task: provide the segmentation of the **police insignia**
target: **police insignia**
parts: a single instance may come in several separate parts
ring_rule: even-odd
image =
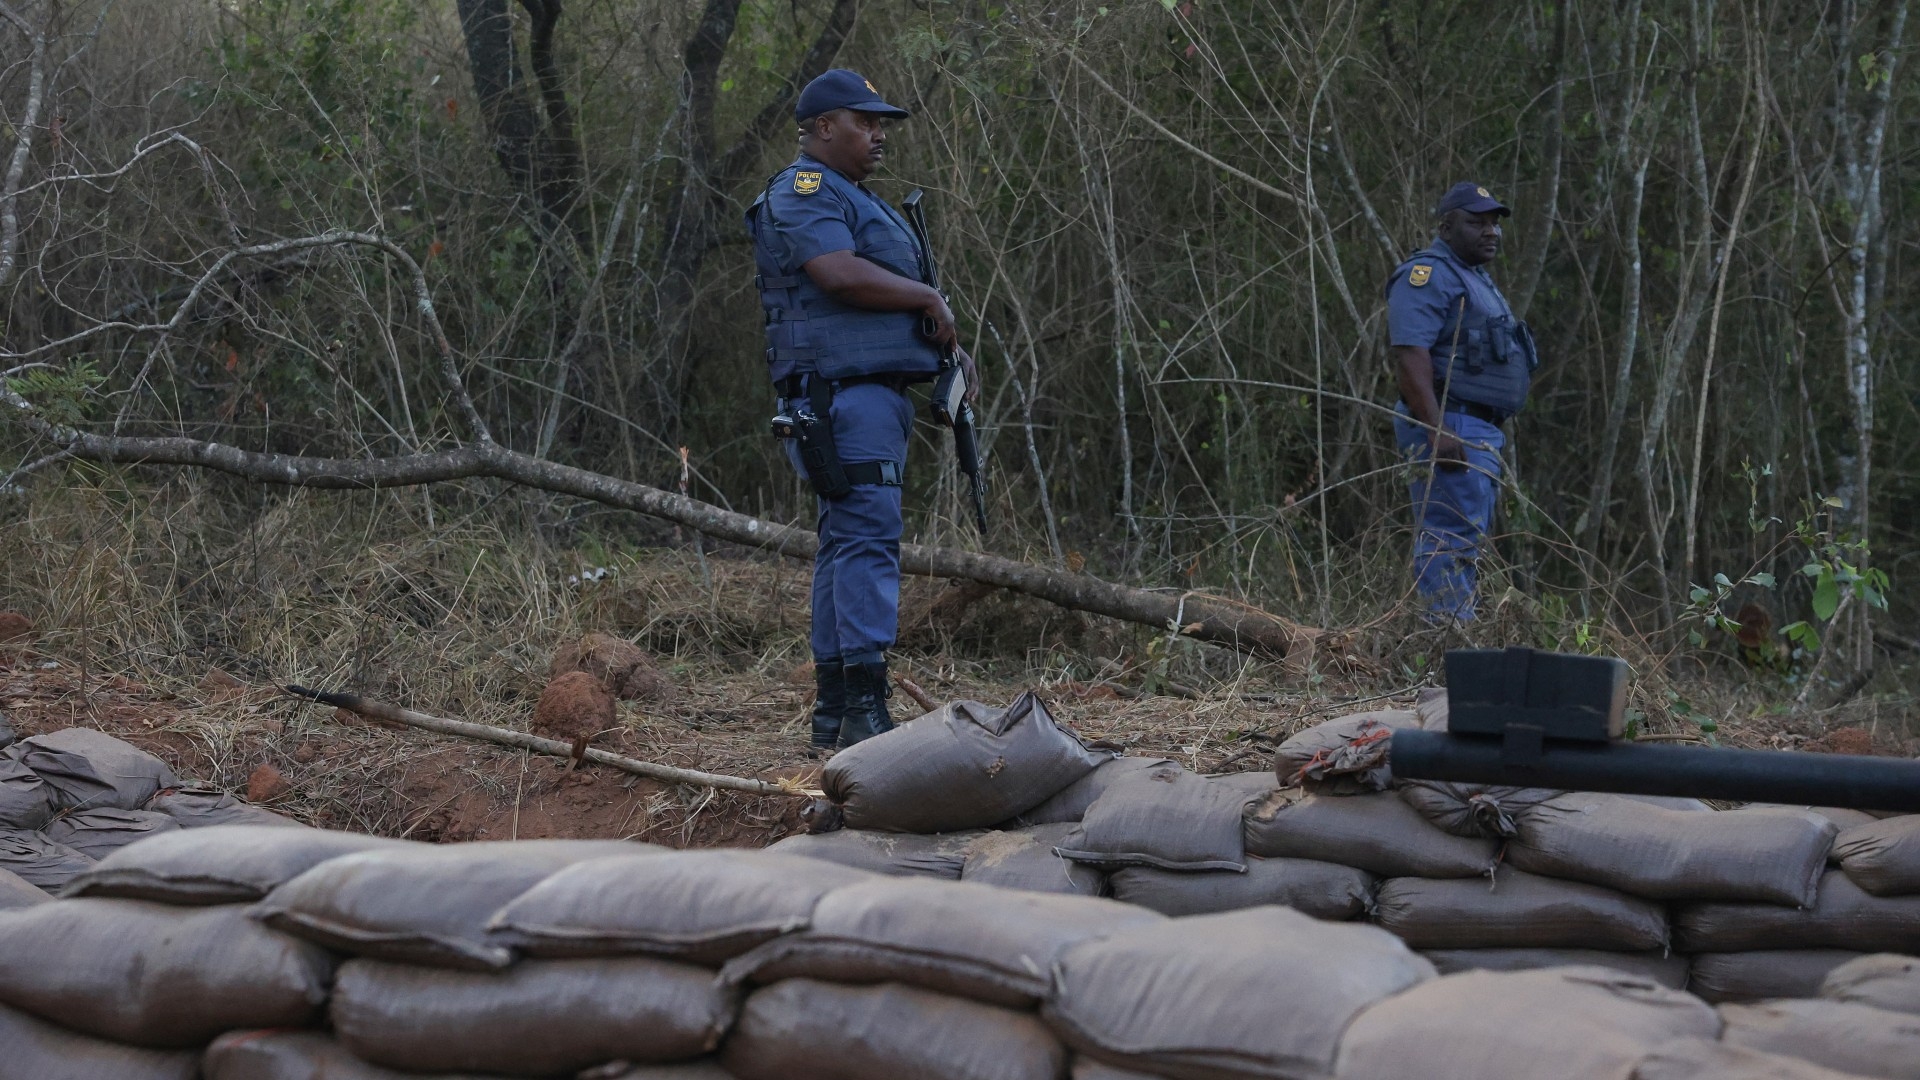
[[[1479,196],[1483,198],[1491,198],[1489,190],[1484,187],[1479,187],[1475,189]]]
[[[817,171],[797,171],[794,176],[793,187],[796,193],[802,195],[812,195],[818,191],[822,182],[822,173]]]
[[[870,80],[863,79],[864,84],[869,91],[878,94],[878,90]]]
[[[1408,280],[1410,285],[1416,287],[1421,287],[1427,284],[1431,277],[1433,266],[1424,264],[1417,264],[1411,267]]]

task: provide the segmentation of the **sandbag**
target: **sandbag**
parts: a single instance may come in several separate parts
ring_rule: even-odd
[[[1764,803],[1751,803],[1732,812],[1772,809],[1787,809],[1811,812],[1832,822],[1842,833],[1857,826],[1870,824],[1881,819],[1865,811],[1846,808]]]
[[[1388,790],[1393,780],[1388,757],[1392,732],[1398,729],[1419,729],[1422,725],[1417,713],[1410,710],[1382,710],[1346,715],[1299,731],[1282,742],[1274,752],[1275,772],[1280,786],[1304,786],[1309,790],[1339,795]]]
[[[1168,762],[1117,779],[1088,810],[1077,829],[1055,849],[1065,858],[1106,866],[1146,865],[1175,870],[1244,870],[1245,862],[1240,823],[1245,803],[1243,794]]]
[[[515,959],[511,949],[488,940],[487,923],[496,911],[550,875],[576,863],[607,856],[663,851],[655,846],[618,841],[534,840],[375,849],[348,854],[322,863],[286,883],[248,910],[271,927],[335,950],[361,956],[468,970],[498,969]]]
[[[775,940],[728,964],[721,977],[731,983],[749,980],[764,984],[792,977],[847,983],[899,982],[983,1002],[1018,1007],[1032,1006],[1047,992],[1052,965],[1061,952],[1084,940],[1131,929],[1165,926],[1165,917],[1139,907],[1088,897],[1050,895],[977,885],[894,878],[879,878],[831,891],[815,905],[809,928]]]
[[[191,1048],[229,1029],[306,1025],[318,1018],[334,962],[325,952],[257,925],[237,907],[181,908],[130,900],[80,899],[59,901],[13,912],[0,921],[0,1001],[88,1035],[154,1048]]]
[[[580,1074],[580,1080],[737,1080],[713,1059],[703,1059],[698,1061],[665,1064],[633,1065],[610,1073],[593,1070]]]
[[[1078,823],[1084,816],[1086,811],[1112,784],[1125,777],[1153,767],[1173,763],[1168,759],[1160,758],[1123,756],[1104,761],[1093,770],[1040,804],[1013,817],[1002,828],[1062,823]]]
[[[1417,949],[1536,948],[1575,948],[1628,951],[1665,949],[1668,939],[1667,918],[1660,905],[1597,886],[1542,877],[1504,868],[1493,880],[1394,878],[1379,883],[1373,919]]]
[[[1039,892],[1099,896],[1106,892],[1106,875],[1096,867],[1062,858],[1053,850],[1073,831],[1074,823],[1064,822],[1015,830],[986,832],[968,844],[960,880],[978,884]]]
[[[1450,704],[1446,688],[1442,687],[1431,687],[1420,690],[1416,698],[1415,711],[1423,730],[1445,732],[1449,730],[1450,712]]]
[[[1831,856],[1855,883],[1868,893],[1880,896],[1920,894],[1920,814],[1879,820],[1847,829],[1836,837]]]
[[[1340,797],[1278,792],[1250,811],[1244,821],[1244,834],[1247,853],[1270,858],[1299,858],[1350,865],[1384,877],[1454,878],[1483,876],[1492,870],[1499,847],[1494,841],[1456,836],[1438,829],[1394,794],[1388,792]]]
[[[822,834],[799,834],[785,838],[766,849],[771,852],[825,861],[889,876],[923,876],[957,881],[962,875],[969,845],[986,830],[941,834],[917,835],[853,829],[843,829]]]
[[[11,871],[0,869],[0,911],[5,911],[32,906],[52,900],[50,894]]]
[[[1836,828],[1822,817],[1805,811],[1775,810],[1732,813],[1674,811],[1618,796],[1572,793],[1530,807],[1518,816],[1518,833],[1508,845],[1506,858],[1516,868],[1549,876],[1582,881],[1653,899],[1750,901],[1797,906],[1812,903]]]
[[[820,781],[828,798],[843,806],[847,827],[915,833],[936,833],[992,826],[1039,805],[1113,756],[1088,749],[1074,734],[1058,725],[1035,695],[1028,691],[1003,710],[970,701],[954,702],[832,756]]]
[[[1860,1078],[1793,1058],[1727,1045],[1707,1039],[1683,1039],[1664,1044],[1636,1063],[1628,1080],[1856,1080]]]
[[[1762,949],[1830,948],[1872,952],[1920,952],[1920,896],[1877,897],[1864,892],[1842,871],[1830,871],[1822,877],[1811,908],[1791,908],[1768,904],[1707,903],[1676,905],[1672,917],[1675,947],[1688,952],[1729,952]]]
[[[1422,954],[1444,975],[1476,970],[1499,971],[1516,971],[1575,966],[1598,966],[1649,979],[1672,989],[1685,989],[1689,976],[1690,960],[1687,956],[1657,950],[1642,952],[1621,952],[1593,949],[1480,948],[1451,950],[1423,950]]]
[[[0,1076],[8,1080],[200,1080],[200,1053],[193,1051],[172,1051],[137,1048],[83,1036],[6,1005],[0,1005]]]
[[[56,893],[95,866],[95,861],[82,853],[51,840],[37,831],[19,830],[0,830],[0,871],[5,871],[48,893]]]
[[[132,843],[181,828],[174,819],[164,814],[145,811],[105,808],[61,814],[40,830],[50,839],[97,860]]]
[[[426,845],[354,833],[314,829],[298,830],[256,825],[234,825],[168,832],[130,848],[121,849],[74,879],[64,895],[79,897],[118,897],[181,905],[211,905],[254,901],[322,862],[351,853],[373,849],[426,850]]]
[[[55,811],[52,788],[33,771],[10,755],[0,753],[0,830],[25,830],[36,829],[45,824]]]
[[[1214,1080],[1221,1077],[1284,1078],[1324,1075],[1331,1067],[1342,1028],[1367,1005],[1433,977],[1433,967],[1389,934],[1371,926],[1320,922],[1286,908],[1265,907],[1224,914],[1197,916],[1112,934],[1068,949],[1057,963],[1054,994],[1043,1008],[1043,1019],[1078,1052],[1120,1067],[1157,1073],[1182,1080]]]
[[[1075,1059],[1070,1072],[1070,1080],[1163,1080],[1157,1075],[1114,1067],[1093,1059],[1080,1057]]]
[[[1205,776],[1208,782],[1229,792],[1239,801],[1243,808],[1263,799],[1279,787],[1272,771],[1248,771]]]
[[[1270,905],[1289,907],[1319,920],[1342,921],[1357,918],[1370,908],[1375,878],[1370,873],[1351,867],[1302,859],[1248,857],[1246,873],[1226,871],[1181,872],[1148,867],[1126,867],[1115,872],[1108,881],[1114,898],[1172,916],[1199,915]]]
[[[1727,1044],[1794,1057],[1848,1073],[1891,1080],[1920,1080],[1920,1017],[1853,1003],[1814,998],[1719,1006],[1724,1026],[1720,1039]]]
[[[1341,1040],[1337,1073],[1341,1080],[1490,1080],[1494,1078],[1553,1078],[1557,1080],[1617,1080],[1661,1044],[1677,1038],[1713,1038],[1720,1025],[1714,1010],[1697,999],[1644,978],[1595,966],[1501,973],[1482,971],[1446,976],[1389,999],[1359,1014]]]
[[[284,815],[247,803],[224,791],[216,789],[190,788],[167,788],[160,791],[144,806],[146,810],[166,814],[184,828],[197,828],[227,825],[250,825],[307,828],[302,823]]]
[[[5,752],[39,776],[51,790],[54,807],[61,810],[109,808],[138,810],[161,788],[177,786],[179,782],[164,761],[121,740],[92,729],[70,728],[22,740]]]
[[[1398,795],[1430,822],[1450,834],[1464,837],[1506,839],[1518,833],[1517,816],[1527,809],[1565,793],[1550,789],[1421,780],[1403,780],[1398,786]]]
[[[202,1063],[204,1080],[486,1080],[479,1074],[436,1073],[432,1074],[404,1073],[360,1061],[330,1036],[318,1031],[269,1030],[233,1031],[217,1038],[206,1050]]]
[[[1820,949],[1784,949],[1693,954],[1688,985],[1690,992],[1709,1002],[1740,1002],[1779,998],[1816,997],[1829,972],[1864,955],[1858,952]]]
[[[721,1066],[739,1080],[1055,1080],[1066,1072],[1067,1051],[1032,1015],[896,984],[849,986],[793,978],[752,993],[720,1055]]]
[[[338,1041],[359,1058],[378,1065],[415,1072],[460,1071],[516,1073],[537,1076],[571,1072],[613,1060],[647,1063],[694,1059],[713,1046],[724,1028],[729,1003],[706,968],[649,958],[526,960],[503,972],[465,972],[359,959],[341,965],[329,1012]]]
[[[1829,999],[1852,1002],[1920,1016],[1920,957],[1883,953],[1859,957],[1835,968],[1827,974],[1820,988],[1820,996]]]
[[[826,862],[766,852],[714,850],[622,855],[576,863],[546,878],[507,904],[488,921],[489,941],[534,956],[552,958],[641,954],[715,966],[777,936],[807,927],[817,901],[833,889],[873,878],[869,873]]]

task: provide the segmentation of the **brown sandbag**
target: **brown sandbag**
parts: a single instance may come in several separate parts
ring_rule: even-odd
[[[1920,957],[1888,953],[1880,953],[1860,957],[1839,966],[1828,973],[1820,988],[1820,995],[1825,998],[1868,1005],[1878,1008],[1920,1015]]]
[[[1243,792],[1200,776],[1170,762],[1118,778],[1087,811],[1078,828],[1055,849],[1065,858],[1106,866],[1148,865],[1173,870],[1244,870],[1245,862],[1240,823],[1246,800]]]
[[[1208,914],[1269,905],[1288,907],[1320,920],[1343,921],[1358,918],[1371,906],[1375,879],[1370,873],[1348,866],[1302,859],[1248,857],[1246,873],[1223,871],[1181,872],[1148,867],[1126,867],[1115,872],[1108,881],[1114,898],[1172,916]]]
[[[334,961],[326,952],[257,925],[238,907],[180,908],[131,900],[75,899],[15,911],[0,920],[0,1001],[88,1035],[154,1048],[191,1048],[229,1029],[307,1025],[320,1015]]]
[[[1274,750],[1275,772],[1280,786],[1304,786],[1309,790],[1339,795],[1388,790],[1393,780],[1388,754],[1393,730],[1422,728],[1419,714],[1410,710],[1380,710],[1347,715],[1309,727],[1288,737]]]
[[[1317,1077],[1329,1072],[1343,1027],[1368,1005],[1434,977],[1433,967],[1386,932],[1370,926],[1320,922],[1287,908],[1265,907],[1224,914],[1197,916],[1117,933],[1070,948],[1057,962],[1054,993],[1043,1008],[1042,1018],[1078,1052],[1120,1067],[1148,1071],[1183,1080]]]
[[[1483,876],[1492,870],[1499,847],[1494,841],[1456,836],[1442,831],[1390,792],[1340,797],[1278,792],[1250,811],[1243,822],[1247,853],[1270,858],[1299,858],[1350,865],[1383,877],[1455,878]]]
[[[50,894],[11,871],[0,869],[0,912],[37,905],[52,900]]]
[[[114,853],[74,879],[64,895],[78,897],[118,897],[181,905],[212,905],[254,901],[315,866],[343,855],[378,848],[426,849],[426,845],[354,833],[314,829],[298,830],[256,825],[227,825],[170,832]]]
[[[1448,833],[1461,837],[1506,839],[1518,832],[1517,816],[1528,808],[1565,793],[1550,789],[1421,780],[1403,780],[1398,787],[1399,797],[1420,812],[1427,820]]]
[[[61,814],[40,830],[50,839],[98,861],[132,843],[181,828],[174,819],[164,814],[145,811],[105,808]]]
[[[53,789],[33,771],[10,755],[0,753],[0,829],[34,830],[45,824],[55,811]]]
[[[1657,950],[1642,952],[1619,952],[1596,949],[1576,949],[1478,948],[1423,950],[1422,954],[1444,975],[1476,970],[1515,971],[1578,966],[1598,966],[1645,978],[1676,990],[1686,988],[1691,961],[1686,956]]]
[[[1014,830],[986,832],[969,843],[960,879],[971,883],[1038,892],[1101,897],[1106,890],[1107,876],[1096,867],[1062,858],[1053,850],[1074,830],[1074,823],[1065,822]]]
[[[723,1068],[740,1080],[1058,1080],[1067,1071],[1066,1049],[1031,1015],[896,984],[849,986],[792,978],[751,994],[719,1057]]]
[[[1724,1025],[1721,1038],[1724,1043],[1798,1058],[1844,1072],[1890,1080],[1920,1080],[1920,1017],[1855,1003],[1812,998],[1719,1006]]]
[[[1003,710],[970,701],[954,702],[832,756],[820,780],[827,797],[843,807],[847,827],[913,833],[934,833],[988,827],[1034,808],[1114,756],[1088,749],[1073,733],[1059,726],[1036,696],[1028,691]]]
[[[1594,885],[1557,880],[1503,868],[1491,882],[1474,879],[1443,879],[1395,878],[1382,881],[1376,893],[1374,920],[1418,949],[1535,948],[1579,948],[1628,951],[1664,949],[1668,942],[1667,918],[1662,906]]]
[[[200,1080],[200,1056],[199,1052],[143,1049],[87,1037],[5,1005],[0,1005],[0,1076],[8,1080]]]
[[[780,840],[765,850],[781,854],[815,859],[889,876],[922,876],[959,881],[967,858],[968,846],[986,830],[923,835],[849,829],[817,834],[799,834]]]
[[[1535,805],[1518,816],[1518,833],[1508,845],[1506,857],[1514,867],[1548,876],[1586,882],[1653,899],[1748,901],[1798,906],[1811,903],[1836,829],[1828,820],[1806,811],[1771,810],[1730,813],[1677,811],[1614,795],[1572,793]]]
[[[230,1032],[214,1040],[205,1053],[202,1063],[204,1080],[487,1080],[477,1073],[403,1073],[359,1060],[330,1036],[322,1032],[269,1029]]]
[[[1837,837],[1832,849],[1832,857],[1855,883],[1868,893],[1880,896],[1920,894],[1920,814],[1884,819],[1847,829]]]
[[[488,940],[487,923],[495,912],[547,877],[575,863],[615,855],[664,851],[656,846],[619,841],[569,840],[528,840],[366,850],[329,860],[289,881],[249,909],[250,914],[278,930],[351,955],[467,970],[504,968],[515,959],[511,949]]]
[[[0,868],[32,885],[49,893],[57,892],[94,867],[95,861],[82,853],[51,840],[38,831],[22,830],[0,830]]]
[[[106,733],[86,728],[70,728],[22,740],[5,752],[38,775],[51,790],[54,807],[65,810],[108,808],[138,810],[161,788],[177,786],[178,780],[162,760]]]
[[[1740,1002],[1779,998],[1816,997],[1829,973],[1864,954],[1845,950],[1811,949],[1784,949],[1693,954],[1688,985],[1689,991],[1709,1002]]]
[[[250,825],[307,828],[304,824],[284,815],[247,803],[224,791],[200,788],[169,788],[160,790],[143,809],[168,815],[184,828],[198,828],[226,825]]]
[[[489,941],[539,957],[554,958],[640,954],[715,966],[779,936],[808,926],[816,902],[834,889],[873,878],[869,873],[826,862],[767,852],[712,850],[623,855],[580,862],[549,876],[501,908],[488,922]]]
[[[694,1059],[718,1043],[730,1005],[708,969],[651,958],[526,960],[503,972],[465,972],[359,959],[341,965],[329,1012],[338,1042],[364,1061],[410,1072],[499,1072],[541,1076],[569,1073],[614,1060],[649,1063]]]
[[[1088,897],[1052,895],[974,885],[899,878],[878,878],[831,891],[814,907],[809,928],[777,939],[725,966],[721,977],[728,982],[752,981],[763,984],[793,977],[848,983],[899,982],[983,1002],[1016,1007],[1031,1006],[1047,993],[1053,961],[1065,950],[1088,939],[1131,929],[1165,926],[1165,917],[1137,906]]]
[[[1707,903],[1676,905],[1672,917],[1675,947],[1686,952],[1732,952],[1759,949],[1831,948],[1870,952],[1920,952],[1920,896],[1876,897],[1865,892],[1840,870],[1826,872],[1810,908],[1790,908],[1771,904]]]
[[[1489,1080],[1493,1078],[1553,1078],[1557,1080],[1616,1080],[1660,1045],[1677,1038],[1712,1038],[1719,1032],[1719,1019],[1709,1005],[1645,978],[1603,968],[1577,967],[1503,973],[1480,971],[1438,978],[1365,1010],[1347,1029],[1341,1041],[1337,1074],[1343,1080]]]
[[[1857,1077],[1794,1058],[1727,1045],[1707,1039],[1685,1039],[1663,1044],[1636,1064],[1628,1080],[1861,1080]]]
[[[1082,820],[1086,812],[1112,784],[1125,777],[1153,767],[1172,763],[1169,759],[1123,756],[1104,761],[1092,771],[1037,806],[1020,814],[1003,824],[1001,828],[1063,823],[1076,823]]]

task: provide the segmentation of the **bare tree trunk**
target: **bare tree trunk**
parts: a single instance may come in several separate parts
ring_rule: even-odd
[[[1540,199],[1535,226],[1530,230],[1530,246],[1514,292],[1516,317],[1525,318],[1529,311],[1546,263],[1546,257],[1556,226],[1561,179],[1564,139],[1566,84],[1565,70],[1569,53],[1569,15],[1571,4],[1561,3],[1557,12],[1554,61],[1550,72],[1552,81],[1551,100],[1545,143],[1545,161],[1544,198]]]
[[[48,62],[48,44],[45,30],[32,25],[7,3],[0,3],[0,18],[28,39],[30,52],[27,100],[22,115],[13,125],[15,143],[4,177],[0,182],[0,290],[10,282],[17,266],[21,237],[19,198],[27,164],[31,157],[34,133],[45,105]]]
[[[561,0],[519,0],[531,20],[529,51],[545,116],[536,108],[523,74],[508,0],[458,0],[457,4],[476,95],[497,158],[513,189],[534,201],[544,229],[554,233],[571,227],[572,212],[581,197],[581,156],[561,72],[554,54],[554,34],[561,12]],[[584,249],[587,238],[576,238]]]

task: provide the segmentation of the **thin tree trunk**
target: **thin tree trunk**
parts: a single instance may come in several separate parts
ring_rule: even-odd
[[[4,178],[0,183],[0,289],[5,288],[13,278],[17,266],[21,237],[19,198],[27,164],[31,157],[34,132],[45,104],[48,57],[48,44],[45,32],[29,23],[9,5],[0,2],[0,17],[28,39],[31,54],[26,105],[19,119],[12,124],[15,143]]]
[[[1555,37],[1555,55],[1551,71],[1552,87],[1545,147],[1545,163],[1544,198],[1540,201],[1536,225],[1531,229],[1530,248],[1520,273],[1513,306],[1517,317],[1526,318],[1544,269],[1547,254],[1556,226],[1562,167],[1564,140],[1566,85],[1565,69],[1569,52],[1569,21],[1572,4],[1563,2],[1558,7]]]
[[[1598,557],[1598,548],[1610,508],[1612,484],[1619,443],[1631,397],[1632,377],[1641,313],[1643,266],[1639,237],[1647,174],[1652,157],[1649,149],[1634,173],[1626,218],[1622,231],[1626,253],[1627,275],[1623,290],[1619,359],[1597,462],[1597,473],[1580,526],[1581,546]]]

